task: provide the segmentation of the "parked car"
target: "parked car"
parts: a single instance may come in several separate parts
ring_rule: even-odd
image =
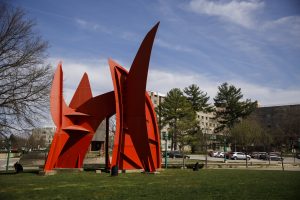
[[[251,158],[253,158],[258,159],[259,157],[259,152],[253,152],[250,154]]]
[[[242,152],[233,152],[232,157],[231,155],[231,159],[236,160],[245,160],[247,157],[247,160],[250,160],[251,157],[248,155],[246,157],[246,154]]]
[[[234,152],[226,152],[225,155],[227,159],[231,159],[232,156]]]
[[[259,152],[258,155],[258,159],[266,160],[267,158],[268,153],[266,152]]]
[[[215,151],[211,151],[207,154],[211,157],[217,157],[215,156],[219,153]]]
[[[216,153],[215,151],[214,157],[218,157],[218,156],[220,152],[218,150]]]
[[[169,158],[183,158],[184,155],[184,159],[185,158],[189,159],[191,157],[187,155],[185,155],[182,153],[178,151],[171,151],[169,154]]]
[[[224,152],[217,152],[216,156],[214,156],[220,158],[224,157]]]
[[[220,152],[218,155],[218,157],[223,158],[224,158],[225,153],[224,152]]]
[[[282,158],[278,153],[269,153],[271,154],[267,155],[267,160],[269,160],[269,159],[273,161],[279,161],[283,160],[283,156]]]
[[[296,158],[300,159],[300,153],[297,153],[296,156]]]
[[[225,155],[227,159],[229,159],[231,155],[231,152],[218,152],[216,156],[214,157],[223,158],[224,158]]]
[[[258,159],[265,159],[267,154],[266,152],[253,152],[250,154],[251,158]]]
[[[170,152],[168,150],[167,152],[163,151],[162,152],[162,157],[167,157],[165,156],[169,157]]]

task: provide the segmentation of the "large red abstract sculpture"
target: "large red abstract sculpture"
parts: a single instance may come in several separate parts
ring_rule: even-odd
[[[59,64],[54,77],[50,95],[51,113],[54,122],[57,128],[55,133],[44,169],[46,171],[56,168],[82,168],[83,160],[97,128],[104,119],[116,114],[116,131],[115,135],[111,166],[117,166],[119,170],[139,169],[143,169],[147,172],[153,172],[161,166],[160,137],[155,111],[149,96],[146,91],[146,86],[148,70],[151,52],[155,35],[159,24],[158,22],[149,32],[143,41],[133,62],[129,72],[111,59],[109,64],[114,87],[114,91],[94,97],[93,98],[87,74],[84,75],[68,107],[63,99],[63,75],[61,63]]]

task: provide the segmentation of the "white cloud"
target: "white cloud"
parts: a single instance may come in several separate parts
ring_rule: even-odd
[[[190,74],[186,73],[184,74],[180,72],[173,72],[157,70],[151,70],[150,68],[149,73],[147,88],[148,90],[162,93],[166,94],[167,92],[173,88],[178,88],[182,89],[192,84],[197,84],[200,88],[202,90],[212,97],[216,95],[216,89],[218,85],[218,82],[214,81],[214,77],[206,76],[207,75],[194,74],[190,73]]]
[[[139,35],[133,32],[128,31],[125,31],[120,33],[121,34],[120,37],[126,40],[131,41],[137,41],[137,38],[139,38]]]
[[[296,104],[300,104],[299,100],[300,98],[300,92],[298,89],[292,88],[283,89],[281,88],[272,88],[252,83],[250,83],[242,81],[233,80],[228,82],[242,89],[242,93],[244,94],[244,98],[249,98],[253,100],[257,100],[259,104],[259,105],[264,106],[281,105]]]
[[[285,16],[278,19],[272,20],[267,20],[260,14],[263,10],[265,3],[259,0],[252,0],[246,1],[240,0],[220,1],[198,0],[191,0],[187,6],[187,10],[191,11],[198,14],[202,14],[219,17],[222,20],[233,23],[246,28],[255,30],[257,34],[260,33],[262,38],[265,38],[266,41],[272,42],[280,44],[286,44],[290,45],[294,47],[300,47],[300,15],[290,16]],[[237,29],[233,29],[234,34]],[[227,31],[231,29],[227,27]],[[260,18],[258,21],[258,17]]]
[[[172,44],[160,39],[157,39],[155,42],[158,46],[173,50],[184,52],[187,52],[192,53],[196,51],[196,49],[194,49],[187,47],[176,44]]]
[[[182,89],[192,84],[197,84],[203,92],[207,92],[211,99],[210,98],[211,103],[217,92],[217,88],[225,81],[237,87],[241,88],[245,98],[249,98],[253,100],[257,100],[261,105],[294,104],[299,103],[300,95],[300,91],[293,88],[282,89],[280,88],[273,88],[252,83],[237,79],[221,80],[216,77],[210,76],[206,74],[188,73],[184,73],[173,71],[164,71],[156,69],[151,69],[150,65],[147,84],[147,90],[163,93],[165,94],[173,88],[178,88]],[[87,72],[91,85],[93,96],[96,96],[113,90],[113,84],[112,82],[108,64],[106,59],[90,60],[62,59],[63,63],[64,81],[64,96],[67,103],[70,101],[79,83],[84,72]],[[54,66],[56,66],[60,60],[56,58],[51,58],[50,63]]]
[[[88,21],[78,18],[76,18],[75,21],[78,26],[84,29],[86,29],[92,31],[98,31],[109,34],[112,32],[107,28],[99,24],[92,22]]]
[[[82,77],[85,72],[87,73],[89,78],[93,94],[93,96],[96,96],[112,90],[113,90],[113,86],[107,59],[91,60],[92,59],[87,60],[73,59],[62,59],[52,58],[48,60],[52,65],[56,67],[60,60],[62,63],[63,75],[64,85],[63,84],[64,97],[68,105]]]
[[[266,37],[270,42],[274,42],[281,45],[282,44],[286,44],[300,48],[300,16],[288,16],[277,19],[278,20],[268,21],[264,22],[261,27],[261,31],[268,37]]]
[[[222,19],[237,24],[246,28],[250,28],[254,27],[256,23],[255,18],[256,13],[264,7],[264,2],[255,0],[249,1],[240,1],[234,0],[227,2],[220,2],[204,0],[191,0],[188,6],[188,9],[194,12],[199,14],[203,14],[220,17]]]
[[[198,74],[184,74],[177,72],[172,72],[156,70],[151,70],[150,68],[147,89],[149,90],[166,94],[169,90],[176,87],[182,89],[192,84],[197,84],[203,92],[207,92],[210,97],[210,101],[212,104],[214,96],[216,96],[218,88],[223,82],[228,82],[229,84],[233,84],[236,88],[241,88],[244,95],[244,99],[248,98],[253,101],[257,100],[261,106],[265,106],[276,105],[299,104],[300,95],[300,91],[294,88],[289,88],[285,89],[268,87],[252,83],[237,79],[225,80],[221,80],[211,76]]]
[[[158,0],[158,3],[157,8],[160,13],[163,17],[163,19],[169,22],[178,24],[179,23],[184,23],[184,22],[180,16],[175,10],[174,12],[173,5],[179,5],[173,2],[175,1],[171,0],[172,1],[164,0]]]

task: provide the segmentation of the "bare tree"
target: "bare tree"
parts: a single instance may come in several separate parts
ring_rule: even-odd
[[[46,56],[45,52],[48,46],[47,42],[44,42],[38,34],[33,31],[34,26],[34,22],[26,17],[24,11],[19,8],[15,8],[4,3],[0,3],[0,134],[6,136],[13,130],[21,130],[26,127],[37,125],[48,106],[49,90],[53,73],[50,66],[44,63]]]
[[[46,142],[45,137],[40,136],[38,137],[37,137],[32,134],[31,134],[28,139],[27,142],[27,146],[25,146],[29,149],[34,149],[45,148],[46,146]]]
[[[108,144],[109,148],[110,149],[112,150],[114,146],[114,140],[116,129],[116,115],[114,115],[110,117],[109,120],[109,140]]]
[[[249,146],[257,144],[260,140],[261,138],[262,130],[263,130],[258,122],[252,119],[248,118],[243,120],[242,121],[234,126],[231,130],[231,134],[232,138],[240,144],[245,149],[246,155],[246,167],[248,167],[247,157],[248,153],[248,148]]]
[[[11,134],[9,139],[11,142],[11,148],[17,150],[19,150],[26,146],[27,138],[22,137],[15,135]]]

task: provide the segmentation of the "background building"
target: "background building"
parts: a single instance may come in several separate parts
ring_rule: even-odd
[[[208,113],[202,112],[198,112],[197,115],[197,120],[199,121],[199,125],[204,135],[203,140],[205,140],[208,149],[213,150],[218,150],[221,148],[223,148],[218,140],[218,136],[222,134],[220,133],[215,133],[214,131],[217,126],[217,121],[215,118],[215,113],[213,112],[206,112]],[[204,150],[204,148],[201,149]]]
[[[261,125],[264,131],[269,133],[274,139],[275,146],[277,142],[278,145],[284,144],[288,151],[294,148],[299,148],[300,138],[300,104],[295,105],[283,105],[263,107],[259,107],[252,113],[251,117],[255,118]]]
[[[166,150],[166,144],[167,146],[167,151],[170,151],[171,149],[171,140],[167,139],[166,141],[167,132],[168,134],[168,126],[164,126],[166,127],[161,127],[160,133],[161,141],[161,150],[164,151]],[[161,104],[166,96],[166,95],[157,92],[149,91],[148,92],[148,93],[153,104],[155,108]],[[157,121],[159,125],[160,118],[161,117],[157,116]]]
[[[104,152],[105,139],[106,133],[106,120],[107,119],[103,120],[97,129],[95,133],[93,138],[92,139],[90,147],[90,151],[100,151]]]
[[[37,141],[44,141],[44,144],[46,148],[50,146],[52,142],[53,138],[56,128],[54,127],[44,127],[42,128],[36,128],[32,129],[32,137]],[[43,144],[39,144],[42,145],[43,147]]]

